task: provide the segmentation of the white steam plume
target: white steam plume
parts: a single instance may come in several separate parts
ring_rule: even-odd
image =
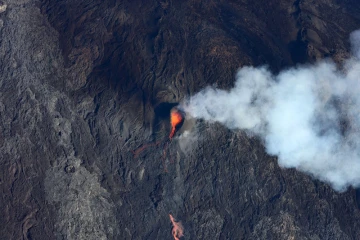
[[[353,52],[353,57],[345,61],[342,70],[338,69],[331,60],[322,61],[317,64],[287,69],[274,76],[266,67],[244,67],[237,72],[235,87],[228,91],[209,87],[198,93],[183,103],[183,107],[188,114],[195,118],[200,118],[212,122],[220,122],[229,128],[246,130],[256,134],[264,140],[267,152],[272,155],[277,155],[279,163],[282,167],[296,168],[332,185],[335,190],[342,191],[351,185],[356,187],[360,185],[360,42],[360,30],[352,33],[350,37]]]

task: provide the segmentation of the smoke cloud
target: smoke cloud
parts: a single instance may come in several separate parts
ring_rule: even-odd
[[[330,60],[324,60],[312,65],[300,66],[285,70],[276,75],[272,74],[267,67],[244,67],[238,71],[234,88],[229,91],[208,87],[186,100],[182,105],[185,111],[192,117],[212,122],[218,122],[232,129],[242,129],[257,135],[264,141],[268,154],[278,156],[279,165],[288,168],[295,168],[332,185],[335,190],[343,191],[350,186],[356,187],[360,185],[360,117],[359,113],[360,107],[360,30],[352,33],[350,37],[353,56],[345,61],[340,69]]]

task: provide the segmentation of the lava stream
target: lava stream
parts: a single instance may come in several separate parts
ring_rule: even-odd
[[[169,214],[170,220],[171,221],[173,226],[172,230],[172,234],[174,238],[174,240],[180,240],[180,238],[184,236],[183,233],[184,232],[182,224],[179,222],[177,222],[171,214]]]
[[[160,144],[164,143],[163,151],[163,155],[162,160],[165,171],[167,172],[165,161],[169,144],[174,136],[177,130],[180,128],[184,121],[185,117],[185,113],[179,109],[177,108],[173,108],[170,113],[170,117],[171,131],[169,135],[169,139],[163,140],[158,141],[154,143],[149,143],[142,146],[138,148],[133,151],[134,157],[136,157],[147,148],[150,147],[154,146],[156,147]]]
[[[177,109],[173,109],[171,112],[170,116],[171,130],[169,137],[170,141],[172,139],[178,127],[183,123],[184,119],[184,113]]]

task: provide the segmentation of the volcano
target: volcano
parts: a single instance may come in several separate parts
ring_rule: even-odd
[[[360,27],[360,0],[332,0],[320,1],[300,0],[154,1],[104,0],[2,0],[0,4],[0,146],[0,237],[4,239],[172,239],[172,226],[169,221],[169,213],[178,218],[184,227],[183,239],[358,239],[360,235],[359,195],[353,187],[342,193],[335,192],[330,186],[296,170],[278,167],[276,156],[267,154],[261,139],[246,132],[230,130],[216,123],[197,120],[178,138],[173,137],[186,117],[183,129],[191,118],[190,114],[184,115],[178,105],[207,86],[227,91],[235,86],[234,77],[240,67],[266,65],[273,73],[302,64],[314,64],[317,60],[329,58],[340,64],[350,53],[348,35]],[[133,150],[149,142],[154,142],[145,154],[134,157]],[[160,164],[167,143],[166,172]],[[156,108],[163,103],[171,103],[162,108],[159,115]],[[155,145],[165,138],[166,143]],[[262,100],[254,99],[255,104]]]

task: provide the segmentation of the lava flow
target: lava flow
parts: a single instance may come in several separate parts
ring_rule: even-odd
[[[183,233],[184,232],[182,224],[180,222],[176,222],[176,221],[172,215],[170,214],[169,213],[170,221],[171,221],[173,226],[172,230],[172,234],[174,238],[174,240],[180,240],[180,238],[184,236]]]
[[[182,125],[184,121],[185,117],[185,113],[181,110],[177,108],[173,108],[170,113],[170,117],[171,131],[169,135],[169,139],[163,140],[158,141],[154,143],[149,143],[144,145],[133,151],[134,156],[136,157],[136,156],[147,148],[151,146],[157,146],[162,143],[164,143],[163,152],[163,162],[165,171],[167,171],[166,169],[165,162],[166,154],[168,147],[169,144],[174,136],[176,132]]]
[[[171,131],[169,137],[170,141],[172,139],[177,129],[183,123],[184,119],[184,114],[181,110],[174,108],[176,109],[171,110],[170,119],[171,127]]]

